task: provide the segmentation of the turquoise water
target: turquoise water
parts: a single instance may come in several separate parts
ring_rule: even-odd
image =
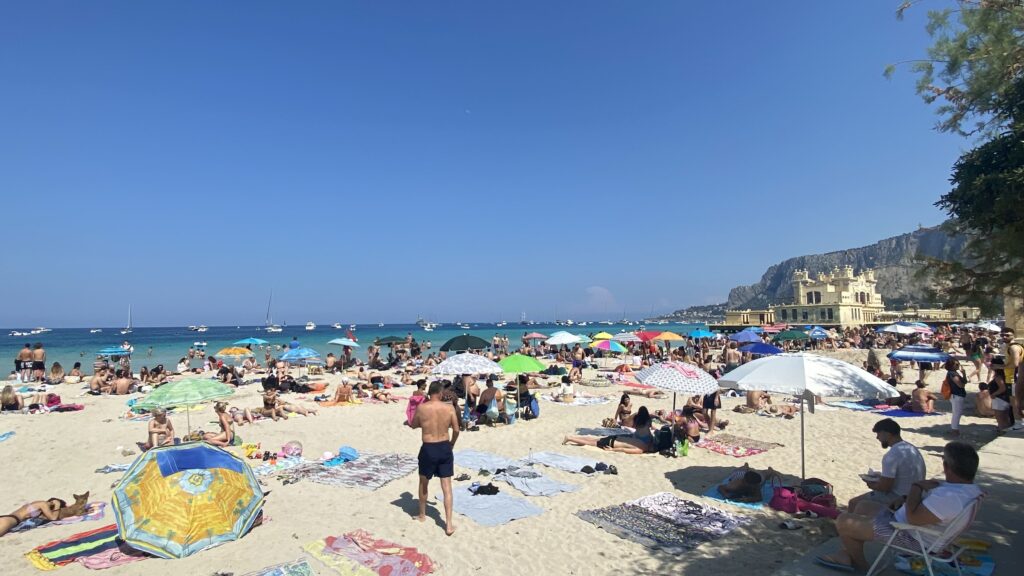
[[[104,328],[102,332],[93,334],[87,329],[55,329],[51,332],[27,336],[7,336],[8,329],[0,339],[0,358],[7,358],[7,372],[14,369],[13,359],[25,343],[42,342],[47,352],[47,366],[57,360],[68,370],[79,360],[88,374],[98,349],[118,345],[126,339],[135,347],[132,364],[135,371],[144,366],[151,367],[162,364],[171,371],[195,342],[205,342],[208,353],[213,354],[239,340],[249,337],[261,338],[273,344],[286,345],[296,336],[303,346],[311,347],[325,356],[331,351],[340,356],[341,346],[327,345],[328,340],[346,337],[347,325],[342,330],[320,325],[315,331],[306,331],[303,325],[285,327],[281,333],[269,334],[255,327],[210,327],[206,333],[191,332],[182,327],[161,327],[135,328],[132,334],[120,335],[120,328]],[[358,325],[353,334],[363,347],[355,351],[357,357],[365,359],[365,348],[376,338],[387,336],[405,337],[410,332],[419,341],[430,341],[435,352],[451,337],[469,333],[490,342],[495,333],[507,335],[512,349],[518,348],[525,332],[551,333],[562,329],[577,334],[593,334],[603,331],[614,333],[624,330],[639,330],[640,326],[589,324],[584,327],[562,327],[551,324],[520,325],[513,322],[500,329],[493,324],[471,324],[469,331],[447,323],[428,333],[415,324],[384,325]],[[683,334],[703,325],[671,323],[649,326],[653,330],[668,330]],[[258,361],[263,362],[262,352],[258,352]]]

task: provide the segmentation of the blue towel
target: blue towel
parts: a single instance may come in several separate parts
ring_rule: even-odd
[[[455,464],[461,467],[473,470],[486,470],[493,472],[500,468],[507,468],[515,464],[513,460],[490,453],[473,450],[465,450],[454,453]]]
[[[585,459],[552,452],[537,452],[531,454],[521,461],[528,464],[540,464],[573,473],[581,473],[581,469],[586,466],[595,467],[597,463],[595,460]]]
[[[732,501],[725,498],[718,490],[718,486],[729,481],[731,475],[726,477],[723,481],[712,485],[702,496],[730,504],[738,507],[756,510],[762,509],[773,497],[773,487],[770,482],[762,484],[762,502],[753,503]]]
[[[877,413],[881,416],[901,418],[914,417],[939,416],[945,416],[945,414],[937,412],[929,413],[921,413],[903,410],[901,409],[892,409],[894,410],[881,411]]]
[[[540,515],[544,510],[523,499],[501,492],[494,495],[474,495],[466,489],[456,488],[453,492],[453,511],[468,517],[478,524],[484,526],[497,526],[517,519]],[[441,499],[443,503],[443,493]]]
[[[871,406],[867,406],[858,402],[846,401],[835,401],[827,403],[829,406],[833,406],[852,410],[857,411],[871,411],[875,409]]]
[[[0,442],[4,441],[10,438],[15,435],[15,431],[11,431],[0,434]]]
[[[564,492],[574,492],[580,488],[576,485],[559,482],[543,475],[530,468],[517,468],[513,467],[506,472],[496,475],[492,478],[497,481],[504,481],[527,496],[551,496]]]

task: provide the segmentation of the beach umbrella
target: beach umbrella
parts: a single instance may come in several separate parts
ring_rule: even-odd
[[[614,338],[614,336],[608,332],[603,331],[593,336],[593,340],[610,340]]]
[[[128,469],[114,489],[112,500],[119,537],[133,548],[166,559],[183,558],[208,548],[239,539],[251,529],[262,508],[264,494],[251,468],[240,458],[220,448],[201,442],[153,448],[141,454]]]
[[[652,340],[661,341],[682,341],[686,339],[684,337],[676,333],[669,331],[663,331]]]
[[[653,340],[662,333],[658,331],[638,331],[634,334],[643,342],[647,342]]]
[[[763,327],[762,330],[767,333],[772,334],[781,332],[788,329],[788,325],[781,323],[777,323],[772,325]]]
[[[335,345],[351,347],[357,348],[362,347],[358,343],[348,338],[339,338],[331,340],[326,343],[330,345]]]
[[[374,344],[383,345],[394,344],[398,344],[405,343],[406,339],[402,337],[394,336],[384,336],[386,337],[376,339]]]
[[[257,338],[246,338],[235,342],[234,345],[238,346],[253,345],[264,345],[269,343],[268,341]]]
[[[321,354],[315,350],[307,347],[300,347],[289,350],[280,356],[279,360],[286,362],[303,363],[315,363],[321,358]]]
[[[528,340],[544,340],[548,338],[548,336],[544,334],[537,332],[532,332],[523,337]]]
[[[613,340],[600,340],[592,342],[588,347],[613,352],[622,353],[627,351],[626,347],[620,343]]]
[[[742,352],[758,355],[772,355],[781,353],[784,351],[777,347],[762,342],[758,342],[745,345],[738,349]]]
[[[759,358],[741,366],[724,375],[718,383],[723,387],[751,391],[762,391],[799,396],[801,415],[801,454],[802,476],[806,478],[804,444],[805,423],[803,414],[805,397],[809,394],[812,402],[814,396],[830,397],[885,398],[897,396],[899,392],[887,383],[860,368],[837,359],[812,354],[796,353],[786,353]]]
[[[480,337],[464,334],[450,339],[441,346],[440,351],[451,351],[460,352],[468,350],[481,350],[491,347],[490,343]]]
[[[991,322],[978,323],[977,328],[979,328],[991,332],[1001,332],[1002,329],[997,325]]]
[[[252,350],[241,347],[228,347],[219,351],[214,355],[217,357],[242,358],[253,356]]]
[[[805,332],[797,330],[786,330],[776,335],[775,340],[778,341],[789,341],[808,340],[809,336]]]
[[[562,345],[575,344],[579,343],[579,338],[575,335],[564,331],[560,331],[551,335],[545,342],[549,345]]]
[[[897,324],[892,324],[879,328],[877,331],[881,333],[891,333],[901,335],[917,334],[917,332],[913,327]]]
[[[584,344],[590,343],[592,340],[591,338],[583,334],[576,334],[577,339],[579,343]]]
[[[499,361],[498,364],[502,369],[506,373],[514,374],[519,373],[542,372],[546,368],[545,365],[534,357],[521,354],[513,354]]]
[[[688,335],[689,337],[695,339],[701,339],[716,338],[716,334],[709,331],[705,329],[698,329],[691,331]]]
[[[431,370],[431,374],[444,375],[477,374],[492,374],[501,373],[505,370],[499,364],[479,355],[466,352],[454,355],[440,363]]]
[[[811,329],[808,335],[811,339],[818,340],[822,340],[830,337],[829,332],[823,328],[819,326]]]
[[[202,404],[209,401],[225,398],[234,394],[236,389],[215,379],[193,377],[169,382],[157,388],[143,399],[134,405],[134,408],[149,410],[157,408],[186,407]],[[187,428],[190,433],[190,420],[189,411],[186,409]]]
[[[900,361],[929,362],[943,362],[949,359],[950,355],[938,348],[924,345],[909,345],[893,351],[887,355],[888,358]]]
[[[728,337],[729,340],[740,343],[758,343],[762,342],[761,336],[746,329],[744,330],[733,334]]]
[[[612,339],[618,342],[641,342],[642,340],[635,334],[631,332],[621,332],[614,335]]]
[[[713,376],[696,366],[685,362],[662,362],[651,366],[636,373],[635,377],[641,383],[672,392],[673,396],[673,411],[675,408],[677,392],[688,395],[702,395],[711,394],[719,390],[718,383]]]

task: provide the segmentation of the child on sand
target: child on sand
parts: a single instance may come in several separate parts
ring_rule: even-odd
[[[148,441],[141,446],[145,450],[160,446],[174,445],[174,429],[165,409],[161,408],[157,408],[152,411],[153,419],[149,422],[148,431]]]

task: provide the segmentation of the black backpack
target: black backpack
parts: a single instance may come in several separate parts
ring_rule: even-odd
[[[669,425],[665,425],[654,433],[654,445],[655,451],[659,452],[670,449],[673,444],[673,433],[671,428]]]

